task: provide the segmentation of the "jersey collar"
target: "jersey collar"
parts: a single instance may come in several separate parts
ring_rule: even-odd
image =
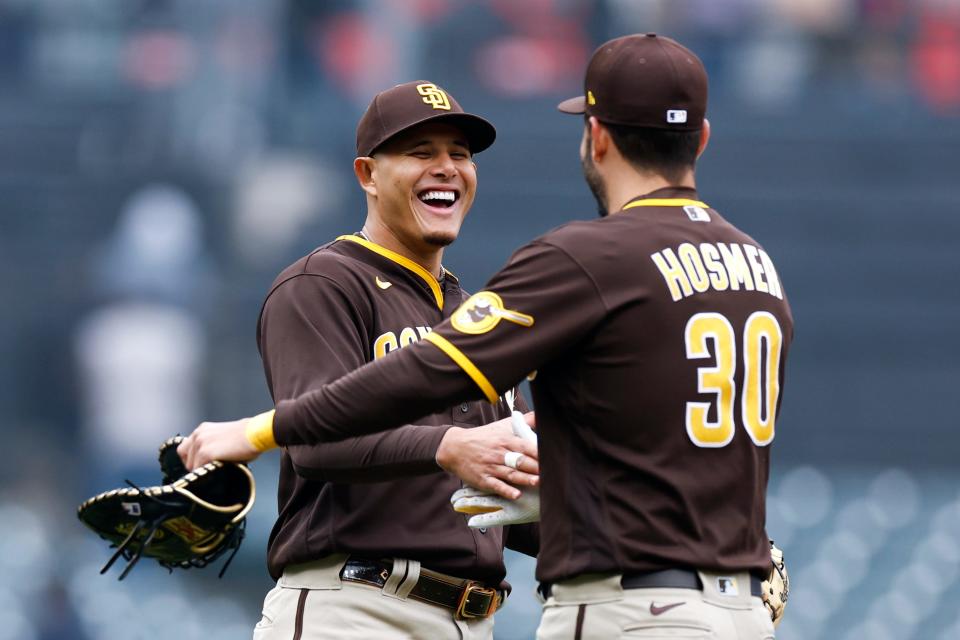
[[[687,187],[665,187],[631,199],[621,210],[625,210],[637,207],[666,206],[695,206],[703,208],[710,208],[707,204],[699,200],[695,189]]]
[[[426,283],[433,295],[438,308],[442,311],[443,307],[443,292],[436,278],[427,270],[417,263],[402,255],[364,238],[356,235],[341,235],[336,240],[350,241],[358,244],[375,253],[380,255],[412,272]]]

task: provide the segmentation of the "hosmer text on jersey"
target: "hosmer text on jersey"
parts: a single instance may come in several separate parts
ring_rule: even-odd
[[[716,291],[741,290],[767,293],[779,299],[783,299],[782,288],[772,261],[766,252],[751,244],[723,243],[682,243],[677,249],[667,248],[652,254],[651,258],[661,273],[674,301],[712,289]]]

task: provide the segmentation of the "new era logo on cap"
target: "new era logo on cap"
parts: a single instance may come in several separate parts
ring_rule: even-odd
[[[687,121],[687,110],[677,109],[679,110],[668,110],[666,116],[666,122],[673,124],[685,124]]]

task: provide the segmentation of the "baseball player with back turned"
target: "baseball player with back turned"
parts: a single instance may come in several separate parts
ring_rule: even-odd
[[[512,435],[507,404],[466,401],[411,417],[411,424],[392,431],[316,446],[286,447],[281,458],[278,498],[279,515],[269,540],[268,568],[277,585],[266,597],[255,640],[368,640],[372,638],[491,639],[494,612],[502,604],[506,588],[502,551],[504,544],[534,556],[537,549],[536,525],[482,529],[467,528],[464,516],[451,510],[448,496],[462,486],[454,471],[473,484],[515,495],[519,492],[508,484],[530,484],[537,476],[536,449]],[[258,342],[271,395],[277,403],[329,383],[364,364],[423,338],[467,298],[455,276],[441,266],[444,247],[454,241],[474,199],[477,182],[473,156],[493,143],[496,130],[484,119],[464,112],[454,98],[433,83],[424,81],[401,84],[376,95],[357,127],[356,177],[367,198],[367,216],[361,232],[337,238],[294,263],[278,276],[263,305],[258,328]],[[502,465],[508,449],[525,453],[520,471]]]
[[[532,383],[540,445],[541,546],[536,570],[545,601],[538,639],[668,637],[754,640],[773,638],[774,630],[758,589],[770,569],[770,555],[765,526],[765,492],[793,322],[781,281],[767,251],[701,200],[695,188],[694,163],[709,141],[706,73],[698,57],[677,42],[652,33],[627,36],[605,43],[593,55],[585,76],[585,95],[560,104],[560,110],[585,117],[580,155],[586,180],[600,205],[601,219],[565,225],[519,249],[489,283],[420,343],[251,419],[201,425],[181,452],[193,465],[211,458],[246,459],[275,441],[285,447],[307,442],[328,442],[377,430],[464,398],[486,397],[490,402],[534,368],[539,372]]]

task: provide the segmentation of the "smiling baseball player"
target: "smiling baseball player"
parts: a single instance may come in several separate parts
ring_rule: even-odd
[[[506,591],[503,545],[531,554],[537,553],[536,527],[468,528],[465,516],[450,509],[449,496],[463,486],[455,473],[486,490],[519,495],[514,487],[537,481],[537,447],[513,436],[507,404],[465,401],[414,416],[402,429],[328,444],[287,447],[281,456],[277,520],[269,539],[268,568],[277,585],[264,600],[263,616],[255,631],[255,640],[337,640],[410,637],[483,640],[492,638],[493,614],[502,604]],[[473,157],[494,142],[495,130],[486,120],[464,111],[453,97],[435,83],[418,81],[399,85],[376,95],[358,125],[355,176],[366,197],[367,213],[361,232],[341,236],[292,264],[277,277],[263,305],[258,328],[258,342],[271,395],[278,403],[340,378],[365,363],[379,360],[424,338],[466,299],[456,277],[441,266],[444,247],[454,241],[475,198],[477,179]],[[517,450],[525,457],[508,467],[505,454]]]

